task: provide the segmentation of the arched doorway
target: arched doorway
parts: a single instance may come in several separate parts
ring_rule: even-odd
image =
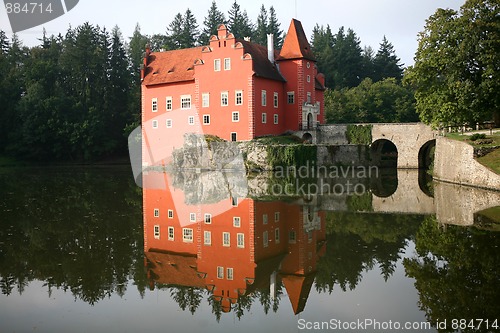
[[[385,139],[379,139],[374,141],[370,147],[371,157],[374,164],[378,166],[383,168],[385,167],[389,167],[393,168],[397,167],[398,153],[397,147],[394,143],[389,140]]]
[[[308,113],[307,118],[307,129],[312,129],[313,127],[313,117],[312,113]]]

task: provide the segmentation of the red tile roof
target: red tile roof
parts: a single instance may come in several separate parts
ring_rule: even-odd
[[[295,315],[303,311],[305,307],[310,291],[314,281],[315,273],[306,276],[288,275],[282,276],[282,281],[285,287],[293,309]]]
[[[283,46],[280,53],[280,60],[287,59],[299,59],[303,58],[314,61],[316,60],[307,39],[300,21],[292,19],[288,32],[285,38]]]
[[[280,73],[277,68],[275,64],[271,63],[268,58],[267,47],[254,43],[243,40],[236,40],[242,43],[244,48],[244,52],[251,54],[253,61],[253,70],[256,76],[262,77],[270,79],[284,82],[286,81]]]
[[[145,76],[143,82],[144,85],[153,85],[158,84],[180,82],[194,80],[194,63],[196,59],[201,58],[201,47],[195,47],[193,48],[167,51],[163,52],[154,52],[149,55],[148,60],[148,64],[145,70]]]

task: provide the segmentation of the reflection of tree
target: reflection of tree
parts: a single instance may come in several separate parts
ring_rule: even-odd
[[[15,172],[0,176],[0,196],[6,199],[1,207],[7,211],[0,222],[0,240],[3,244],[0,253],[0,282],[2,293],[9,295],[15,287],[20,294],[29,282],[35,280],[45,281],[49,294],[56,288],[71,291],[75,297],[92,304],[114,293],[123,295],[130,277],[134,276],[137,287],[143,295],[146,284],[143,265],[143,249],[141,193],[137,193],[128,169],[119,170],[91,169],[77,170],[73,168],[54,171],[50,169],[34,172]]]
[[[326,292],[332,292],[335,284],[339,285],[343,291],[350,289],[354,289],[361,280],[363,271],[371,270],[377,262],[386,281],[393,274],[397,260],[400,259],[402,251],[406,247],[408,239],[412,239],[423,216],[403,215],[366,214],[337,212],[327,214],[327,241],[326,254],[320,258],[317,268],[316,287],[318,291]]]
[[[468,324],[471,319],[489,319],[490,323],[497,319],[500,312],[500,273],[500,234],[481,230],[471,227],[448,226],[444,229],[440,228],[434,217],[426,219],[418,231],[416,241],[417,258],[403,260],[407,276],[417,279],[415,285],[420,294],[420,308],[426,312],[427,318],[431,323],[435,324],[437,320],[442,321],[447,318],[448,328],[441,332],[451,332],[451,320],[455,318],[466,319]],[[484,324],[476,331],[483,332],[488,331]],[[467,327],[463,332],[477,332]]]
[[[171,297],[178,303],[180,307],[183,311],[187,309],[193,314],[194,314],[196,310],[199,306],[203,297],[204,291],[200,288],[180,286],[170,288]]]

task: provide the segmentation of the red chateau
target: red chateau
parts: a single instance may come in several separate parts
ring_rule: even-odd
[[[291,23],[282,48],[279,52],[273,49],[273,35],[268,35],[268,48],[252,42],[237,38],[223,25],[218,26],[218,36],[213,35],[208,46],[152,53],[147,46],[141,75],[142,81],[142,126],[150,126],[161,131],[174,130],[179,129],[183,135],[189,125],[197,124],[204,134],[212,134],[226,140],[243,141],[266,135],[278,135],[288,131],[306,130],[314,128],[324,121],[324,76],[317,73],[316,61],[300,22],[294,19]],[[168,112],[175,110],[185,111],[185,119],[177,117],[173,120],[168,118]],[[167,114],[166,123],[153,120],[153,118]]]

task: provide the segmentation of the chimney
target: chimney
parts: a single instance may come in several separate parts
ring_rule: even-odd
[[[267,42],[268,58],[271,63],[273,63],[275,62],[274,55],[274,38],[273,34],[268,34],[267,37]]]

